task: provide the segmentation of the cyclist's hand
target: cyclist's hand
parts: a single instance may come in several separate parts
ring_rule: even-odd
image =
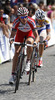
[[[9,40],[10,44],[12,44],[14,40],[14,38],[10,38]]]
[[[35,41],[33,44],[36,48],[37,44]]]
[[[44,46],[47,46],[48,44],[48,40],[44,40]]]

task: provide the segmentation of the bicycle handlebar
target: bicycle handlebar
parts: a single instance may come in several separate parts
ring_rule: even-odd
[[[37,44],[33,45],[35,44],[29,44],[22,42],[24,43],[19,42],[15,42],[14,43],[14,38],[10,38],[10,41],[13,41],[14,44],[17,45],[28,46],[32,47],[36,47],[37,49]]]
[[[47,42],[48,42],[48,40],[44,40],[44,41],[41,42],[41,41],[38,43],[43,43],[43,44]]]
[[[16,45],[22,45],[26,46],[24,45],[32,47],[37,47],[37,45],[33,46],[35,45],[25,43],[17,42],[12,42]]]

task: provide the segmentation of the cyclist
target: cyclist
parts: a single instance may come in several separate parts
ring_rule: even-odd
[[[10,38],[14,38],[15,35],[15,42],[23,42],[24,41],[24,37],[26,37],[26,43],[31,44],[35,43],[33,42],[37,43],[39,40],[39,38],[37,30],[35,29],[36,27],[35,21],[31,18],[28,16],[28,9],[25,7],[20,7],[17,12],[18,16],[17,20],[16,18],[13,24],[12,30]],[[15,73],[17,62],[20,49],[20,45],[19,47],[17,46],[15,46],[15,52],[13,60],[12,71],[12,75],[9,81],[9,83],[12,83],[13,85],[14,81]],[[27,58],[25,71],[28,72],[30,69],[30,60],[32,49],[31,47],[27,47]],[[12,43],[12,41],[9,42]],[[34,40],[35,38],[35,42]]]
[[[42,58],[44,49],[44,45],[48,46],[47,45],[49,40],[50,40],[51,36],[51,25],[49,20],[46,16],[44,11],[40,9],[38,9],[37,11],[36,9],[35,16],[36,28],[38,32],[40,38],[39,49],[39,61],[38,65],[39,67],[43,66]],[[43,42],[45,39],[45,45]]]

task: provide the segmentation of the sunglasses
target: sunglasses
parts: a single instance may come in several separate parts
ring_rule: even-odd
[[[27,18],[27,16],[20,16],[21,19]]]

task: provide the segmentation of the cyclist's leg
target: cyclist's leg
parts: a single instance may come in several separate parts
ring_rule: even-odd
[[[31,57],[31,55],[33,48],[28,46],[27,49],[27,59],[30,59]],[[26,43],[31,44],[33,44],[34,40],[33,38],[29,37],[28,39],[27,37]]]
[[[20,49],[20,47],[16,46],[15,47],[15,53],[13,59],[13,60],[12,64],[13,62],[12,67],[11,78],[9,79],[9,83],[12,84],[14,84],[16,77],[16,73],[15,73],[17,65],[18,57]],[[18,53],[17,51],[18,49]]]
[[[13,74],[16,70],[17,63],[18,59],[18,57],[21,47],[19,46],[15,46],[15,53],[13,59],[12,71]]]
[[[32,30],[28,32],[27,36],[26,43],[31,44],[33,44],[35,38],[33,34]],[[33,49],[32,47],[27,47],[27,59],[30,59],[31,58],[31,54]]]
[[[30,61],[31,55],[33,48],[28,46],[27,49],[27,58],[25,71],[29,72],[30,68]],[[33,44],[34,40],[33,38],[29,37],[28,39],[27,37],[26,43],[31,44]]]
[[[39,50],[39,61],[38,66],[42,66],[43,65],[42,62],[42,58],[44,49],[44,45],[43,41],[44,41],[47,35],[46,34],[46,30],[42,30],[44,31],[41,31],[40,35],[40,39]]]
[[[13,58],[13,64],[12,64],[12,73],[11,73],[11,77],[9,81],[9,83],[13,84],[14,82],[15,71],[16,71],[17,63],[18,62],[18,56],[21,48],[20,46],[15,46],[15,53]],[[15,42],[23,42],[23,36],[21,35],[21,33],[18,33],[18,34],[17,33],[15,38]],[[22,36],[22,37],[21,37]]]
[[[25,71],[29,71],[30,69],[30,61],[31,55],[33,48],[28,46],[27,49],[27,62],[26,60],[27,64],[26,62],[26,67]],[[31,44],[33,44],[34,41],[34,37],[32,31],[30,31],[27,36],[26,43]]]
[[[13,73],[16,69],[17,64],[18,56],[20,52],[21,47],[19,46],[15,46],[15,52],[13,60],[12,71]],[[21,32],[19,32],[16,34],[15,41],[16,42],[23,42],[23,37]]]

